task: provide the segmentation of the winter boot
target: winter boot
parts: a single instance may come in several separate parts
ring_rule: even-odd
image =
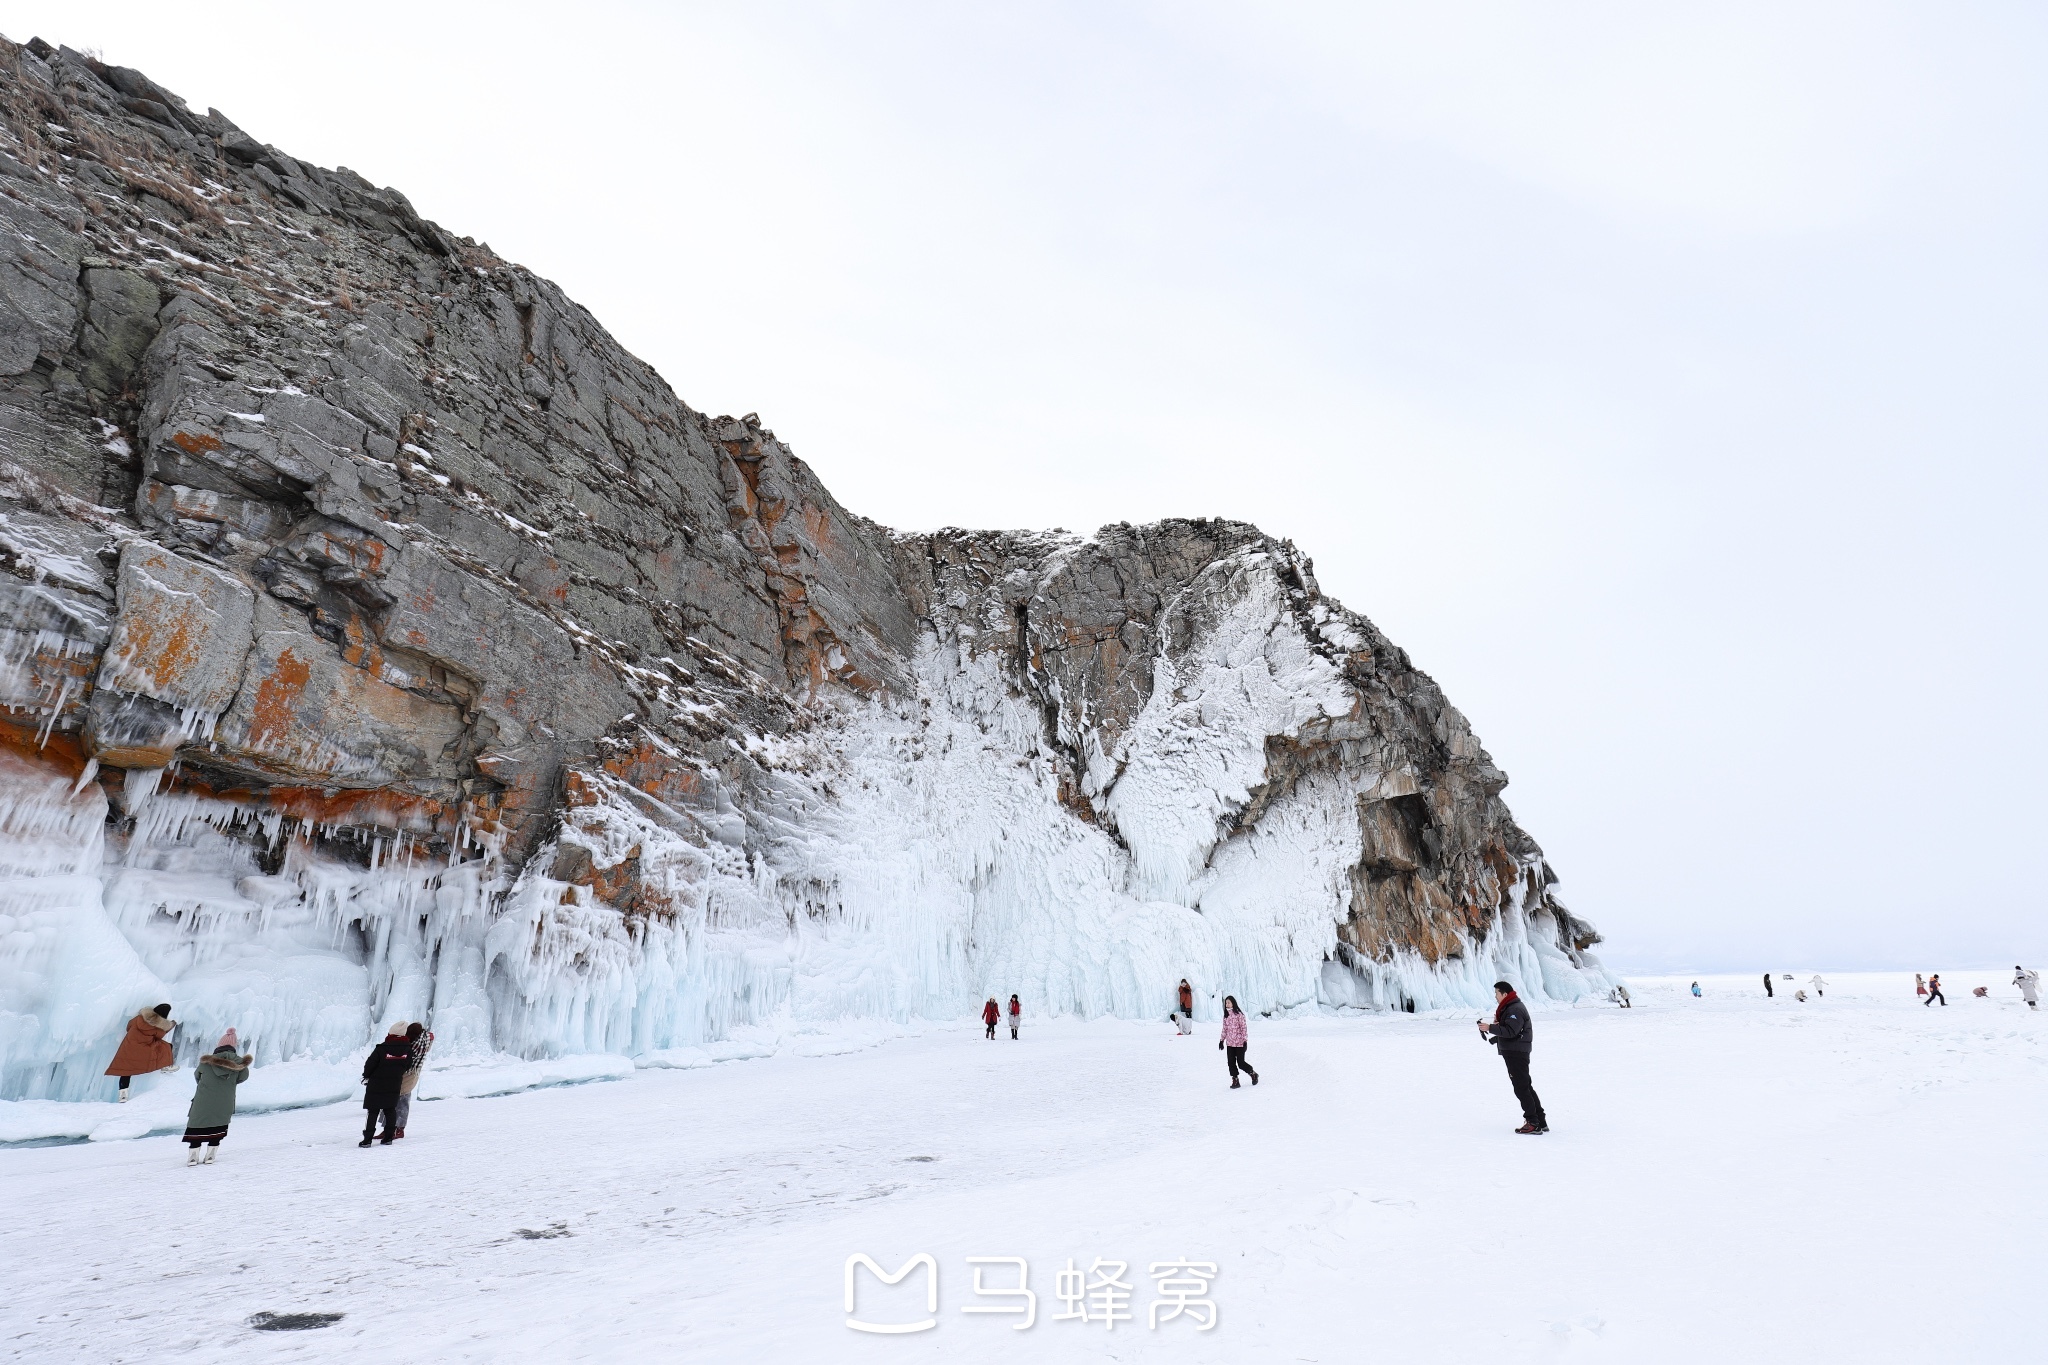
[[[117,1103],[126,1104],[130,1098],[130,1090],[124,1087],[119,1090]]]
[[[401,1139],[405,1138],[405,1130],[401,1128],[395,1132],[395,1137]]]
[[[1240,1081],[1234,1078],[1231,1082],[1230,1088],[1241,1088],[1241,1084]]]
[[[201,1164],[213,1164],[218,1153],[218,1146],[207,1145]]]
[[[381,1145],[391,1145],[394,1140],[394,1134],[387,1132],[380,1139]]]
[[[188,1159],[186,1164],[189,1166],[198,1164],[200,1159],[200,1153],[197,1144],[188,1148]]]
[[[1538,1135],[1548,1132],[1547,1127],[1540,1127],[1532,1123],[1526,1123],[1514,1130],[1517,1134],[1530,1135]]]
[[[1259,1075],[1255,1072],[1250,1072],[1253,1087],[1259,1085]]]
[[[366,1137],[358,1144],[360,1148],[368,1149],[372,1144],[372,1138]]]

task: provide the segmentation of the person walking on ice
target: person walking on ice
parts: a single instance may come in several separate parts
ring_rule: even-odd
[[[1927,987],[1924,977],[1920,974],[1916,973],[1915,979],[1916,983],[1916,995],[1924,998],[1927,994]]]
[[[118,1103],[129,1102],[131,1081],[134,1076],[154,1072],[168,1072],[176,1070],[173,1049],[165,1038],[177,1026],[170,1018],[171,1005],[161,1002],[151,1010],[141,1011],[128,1022],[125,1035],[105,1073],[118,1079]]]
[[[996,1036],[996,1029],[1000,1016],[1000,1012],[996,997],[990,996],[987,1001],[982,1012],[982,1019],[986,1027],[986,1038],[993,1041]]]
[[[1824,997],[1824,988],[1827,983],[1817,972],[1811,979],[1810,984],[1817,998]]]
[[[2039,992],[2039,978],[2037,972],[2016,965],[2014,983],[2020,990],[2023,998],[2030,1008],[2038,1008]]]
[[[1255,1087],[1259,1082],[1259,1075],[1244,1058],[1249,1044],[1246,1019],[1233,996],[1225,996],[1223,1003],[1224,1013],[1219,1049],[1226,1051],[1227,1065],[1231,1079],[1230,1088],[1240,1088],[1239,1072],[1249,1075]]]
[[[1178,1033],[1183,1036],[1191,1035],[1193,996],[1192,987],[1187,979],[1182,978],[1178,987],[1178,1013],[1176,1019]]]
[[[1771,974],[1767,972],[1763,974],[1763,982],[1766,992],[1767,998],[1774,998],[1774,991]]]
[[[213,1052],[202,1057],[195,1071],[197,1087],[188,1111],[188,1124],[182,1140],[189,1146],[187,1165],[202,1164],[200,1148],[205,1145],[203,1164],[212,1164],[236,1110],[237,1087],[247,1079],[252,1056],[238,1054],[239,1043],[235,1028],[229,1028]]]
[[[1012,1040],[1018,1040],[1021,1021],[1021,1007],[1019,996],[1013,993],[1009,998],[1008,1011],[1010,1034]]]
[[[370,1147],[380,1116],[383,1121],[382,1143],[389,1146],[395,1138],[398,1128],[396,1114],[403,1077],[411,1062],[412,1047],[405,1034],[406,1024],[392,1025],[386,1037],[373,1047],[365,1061],[362,1074],[365,1087],[366,1124],[359,1148]]]
[[[1498,980],[1494,986],[1498,1004],[1495,1017],[1490,1025],[1484,1020],[1477,1021],[1481,1037],[1496,1047],[1507,1068],[1515,1095],[1521,1105],[1525,1122],[1515,1132],[1527,1135],[1548,1133],[1547,1118],[1530,1079],[1530,1058],[1533,1047],[1533,1023],[1526,1005],[1521,1001],[1510,983]]]
[[[1935,973],[1930,976],[1927,987],[1927,999],[1923,1001],[1923,1006],[1930,1006],[1938,999],[1944,1008],[1947,1002],[1942,992],[1939,974]]]

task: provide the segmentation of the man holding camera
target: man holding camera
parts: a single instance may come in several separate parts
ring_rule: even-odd
[[[1508,1070],[1515,1094],[1522,1107],[1525,1122],[1515,1132],[1526,1135],[1539,1135],[1548,1132],[1546,1116],[1530,1081],[1530,1058],[1533,1042],[1533,1024],[1528,1010],[1508,982],[1499,981],[1494,986],[1498,1003],[1495,1017],[1490,1024],[1484,1020],[1476,1021],[1482,1038],[1496,1046]]]

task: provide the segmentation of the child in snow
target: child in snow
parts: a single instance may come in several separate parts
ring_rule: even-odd
[[[2038,1008],[2039,990],[2039,980],[2038,973],[2016,965],[2014,984],[2018,986],[2026,1003],[2032,1008]]]
[[[406,1036],[410,1046],[410,1064],[401,1079],[396,1109],[396,1137],[403,1139],[405,1135],[412,1094],[419,1081],[422,1068],[432,1045],[434,1035],[421,1022],[414,1022],[407,1027]]]
[[[1177,1030],[1180,1036],[1191,1035],[1193,992],[1189,981],[1185,978],[1180,981],[1178,988],[1179,1011],[1176,1017]]]
[[[130,1097],[130,1086],[133,1076],[158,1071],[175,1071],[173,1048],[165,1039],[177,1025],[169,1018],[171,1006],[162,1002],[152,1009],[140,1012],[128,1022],[125,1035],[105,1073],[118,1079],[118,1103],[126,1103]]]
[[[989,997],[982,1013],[982,1018],[986,1028],[986,1038],[994,1041],[996,1034],[996,1029],[1000,1016],[1000,1011],[995,997]]]
[[[1018,1040],[1021,1020],[1021,1007],[1019,996],[1013,993],[1008,1002],[1008,1011],[1010,1031],[1010,1035],[1013,1040]]]
[[[1251,1077],[1254,1087],[1260,1082],[1258,1074],[1245,1059],[1248,1043],[1246,1019],[1233,996],[1224,996],[1224,1014],[1219,1049],[1226,1051],[1227,1066],[1231,1079],[1230,1088],[1241,1088],[1239,1077],[1240,1070]]]
[[[239,1043],[236,1030],[230,1027],[213,1052],[201,1058],[195,1072],[197,1087],[188,1112],[188,1124],[183,1139],[188,1145],[188,1165],[201,1164],[200,1146],[205,1145],[204,1164],[212,1164],[236,1110],[236,1088],[247,1079],[252,1056],[238,1054]]]
[[[1946,999],[1942,993],[1939,974],[1935,973],[1931,975],[1927,984],[1927,999],[1923,1001],[1923,1006],[1931,1006],[1937,999],[1946,1008]]]
[[[397,1134],[397,1105],[404,1074],[411,1062],[412,1051],[403,1022],[392,1026],[384,1039],[371,1050],[362,1069],[365,1094],[366,1126],[359,1147],[370,1147],[380,1116],[383,1121],[382,1143],[389,1146]]]

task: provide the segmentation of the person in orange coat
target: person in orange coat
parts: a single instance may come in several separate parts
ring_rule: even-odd
[[[177,1026],[170,1018],[171,1004],[161,1002],[151,1010],[143,1010],[128,1022],[125,1036],[105,1073],[118,1078],[118,1102],[125,1103],[129,1098],[131,1079],[137,1075],[175,1069],[173,1050],[165,1037]]]

